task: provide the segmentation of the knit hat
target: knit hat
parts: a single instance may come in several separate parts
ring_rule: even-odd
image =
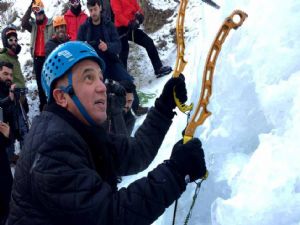
[[[13,36],[16,37],[17,37],[17,35],[16,28],[12,25],[10,25],[8,26],[2,30],[2,36],[1,34],[3,46],[7,48],[8,46],[9,48],[8,39]]]

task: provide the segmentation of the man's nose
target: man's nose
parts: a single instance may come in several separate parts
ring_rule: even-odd
[[[96,91],[99,92],[106,92],[106,87],[103,81],[101,80],[99,80],[96,87]]]

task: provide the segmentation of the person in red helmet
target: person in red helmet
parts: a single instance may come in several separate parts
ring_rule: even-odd
[[[80,25],[84,23],[88,17],[86,13],[82,10],[82,8],[80,0],[69,0],[70,9],[64,14],[64,17],[66,24],[67,33],[70,37],[71,42],[72,41],[76,40],[77,36],[77,33],[79,29]]]

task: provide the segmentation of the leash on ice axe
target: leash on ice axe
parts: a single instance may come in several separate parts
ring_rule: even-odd
[[[183,143],[186,143],[193,138],[196,128],[204,123],[204,121],[212,114],[207,109],[212,92],[213,76],[217,59],[220,52],[223,44],[231,29],[236,29],[240,27],[248,16],[246,13],[240,10],[234,10],[230,16],[226,18],[219,30],[210,48],[206,61],[205,67],[203,72],[202,81],[202,86],[199,100],[191,119],[188,123],[185,129],[183,137]],[[177,33],[177,40],[178,44],[177,49],[177,56],[176,67],[174,71],[173,77],[178,77],[183,70],[187,62],[183,59],[184,53],[183,28],[183,21],[187,0],[182,0],[180,4],[180,11],[178,15],[177,25]],[[208,170],[205,175],[200,182],[196,182],[196,187],[194,195],[193,200],[188,213],[185,219],[184,225],[187,225],[189,220],[202,183],[208,176]],[[174,90],[174,98],[179,109],[183,112],[191,111],[193,107],[192,105],[188,106],[182,105],[176,97],[176,94]],[[173,225],[175,225],[176,213],[178,204],[176,199],[173,217]],[[182,39],[178,39],[179,36]],[[182,25],[178,25],[180,23]]]

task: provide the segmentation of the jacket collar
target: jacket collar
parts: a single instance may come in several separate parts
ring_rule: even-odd
[[[80,135],[85,141],[88,145],[93,159],[96,170],[103,180],[110,184],[115,191],[117,188],[118,178],[116,174],[115,165],[115,157],[113,148],[109,141],[108,135],[104,127],[100,126],[88,126],[84,124],[79,120],[70,112],[64,108],[60,106],[55,103],[51,103],[46,107],[45,111],[51,112],[55,114],[71,125]]]

